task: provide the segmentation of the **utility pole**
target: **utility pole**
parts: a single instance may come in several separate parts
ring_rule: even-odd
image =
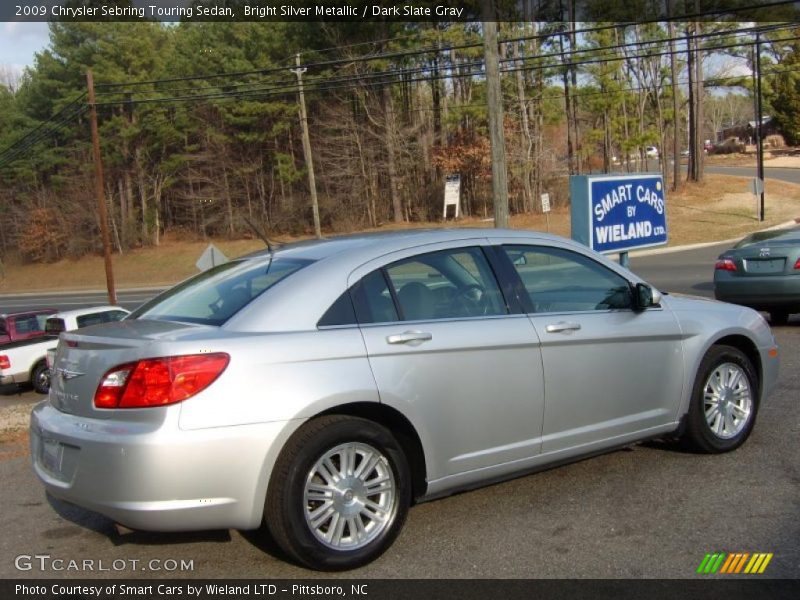
[[[308,177],[312,203],[312,209],[315,234],[318,239],[322,237],[321,232],[319,212],[314,169],[308,128],[306,108],[302,78],[307,69],[300,67],[301,63],[300,54],[296,53],[296,62],[297,68],[291,71],[297,76],[298,82],[300,119],[302,127],[304,156],[308,172]]]
[[[101,154],[93,78],[92,70],[88,69],[86,74],[90,112],[91,130],[95,168],[95,187],[104,257],[107,287],[109,304],[115,305],[117,302],[112,263],[110,238],[108,228],[108,219],[104,188],[104,178]]]
[[[672,191],[678,191],[681,172],[681,167],[680,163],[681,157],[680,122],[679,114],[680,110],[678,95],[678,85],[677,87],[678,76],[676,50],[675,42],[676,30],[674,22],[671,19],[668,23],[668,32],[669,38],[671,79],[672,87],[673,115],[673,174]],[[671,18],[674,13],[674,4],[675,0],[670,0],[668,4],[668,14]]]
[[[483,4],[483,24],[484,50],[487,92],[489,129],[491,148],[492,170],[492,182],[495,228],[508,228],[508,196],[506,163],[503,126],[504,119],[503,114],[502,92],[500,82],[497,30],[497,24],[494,20],[494,2],[486,0]]]
[[[756,102],[757,110],[755,131],[757,150],[757,177],[760,183],[759,221],[765,221],[764,165],[763,140],[762,130],[763,114],[761,80],[762,76],[761,67],[760,35],[757,31],[755,45],[756,95]]]

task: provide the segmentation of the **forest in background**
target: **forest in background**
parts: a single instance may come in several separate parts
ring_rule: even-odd
[[[49,45],[20,79],[10,78],[0,89],[0,258],[49,261],[100,251],[86,96],[86,68],[94,70],[107,203],[115,251],[158,244],[167,231],[199,238],[250,235],[247,219],[271,234],[314,232],[298,108],[295,54],[300,53],[323,232],[344,232],[389,222],[440,220],[445,177],[460,174],[463,214],[481,216],[492,215],[491,172],[480,23],[141,23],[51,23]],[[648,146],[657,146],[664,158],[690,148],[689,178],[702,178],[702,143],[723,127],[753,119],[752,79],[748,69],[725,69],[734,57],[752,68],[754,30],[760,28],[765,113],[774,116],[790,144],[800,129],[799,27],[734,23],[615,24],[600,22],[540,22],[500,23],[500,47],[511,214],[540,210],[539,195],[547,191],[556,206],[568,203],[568,174],[639,170]],[[677,183],[668,159],[661,162],[669,187]]]

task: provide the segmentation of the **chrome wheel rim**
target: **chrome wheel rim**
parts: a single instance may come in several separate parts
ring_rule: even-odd
[[[730,439],[738,435],[745,427],[750,419],[752,411],[752,392],[749,380],[743,368],[735,363],[724,363],[717,366],[711,373],[704,386],[704,409],[706,422],[712,433],[721,439]]]
[[[394,521],[397,505],[397,494],[394,473],[386,456],[370,445],[358,441],[335,446],[323,454],[310,470],[305,482],[303,502],[305,521],[315,538],[327,547],[337,550],[356,550],[364,547],[377,538]]]

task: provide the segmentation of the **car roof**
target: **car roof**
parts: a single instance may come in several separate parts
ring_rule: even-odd
[[[119,306],[109,305],[102,305],[86,308],[76,309],[64,311],[61,311],[50,316],[49,318],[57,318],[66,319],[100,312],[117,311],[121,311],[128,313],[131,312]]]
[[[5,313],[0,313],[0,318],[5,318],[23,316],[43,314],[47,314],[51,315],[55,313],[57,309],[49,308],[45,308],[43,309]]]
[[[435,243],[474,239],[483,239],[498,236],[528,238],[534,237],[552,241],[564,241],[562,237],[529,230],[520,230],[489,228],[465,228],[415,229],[385,232],[363,233],[308,240],[281,245],[272,253],[275,258],[296,258],[316,261],[336,255],[350,255],[356,260],[362,257],[367,260],[381,254],[389,253],[409,247],[419,246]],[[250,258],[269,257],[271,253],[265,249],[240,258]]]

